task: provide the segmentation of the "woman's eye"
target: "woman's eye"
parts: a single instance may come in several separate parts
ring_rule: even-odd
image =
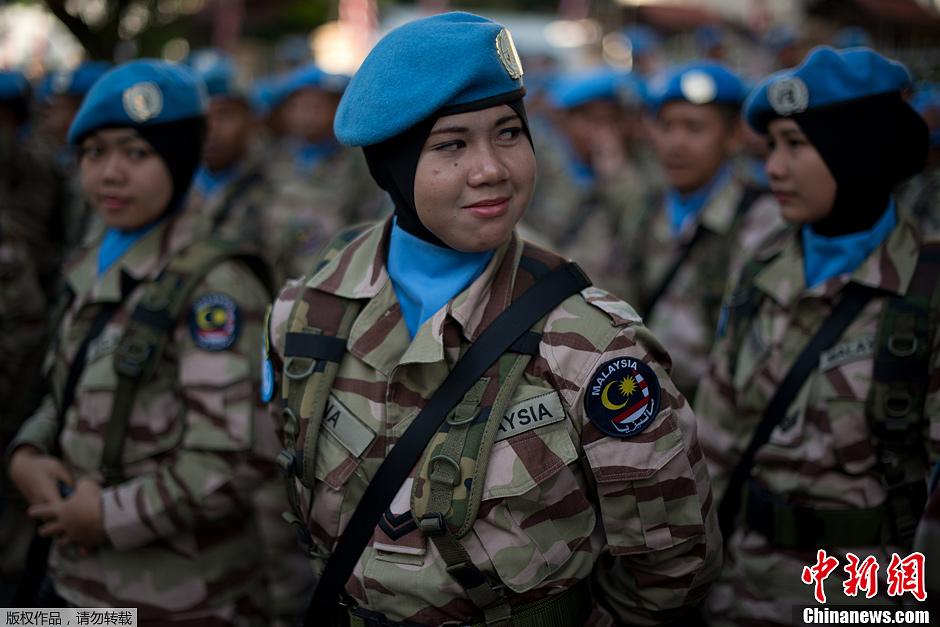
[[[80,153],[80,158],[91,158],[99,156],[101,152],[100,148],[96,146],[86,146],[81,148]]]
[[[128,150],[128,154],[131,159],[138,161],[144,159],[149,156],[149,151],[141,148],[131,148]]]
[[[499,139],[513,139],[517,137],[522,131],[521,127],[514,127],[510,128],[504,129],[499,133]]]
[[[438,145],[435,149],[437,150],[450,151],[455,151],[465,146],[465,142],[462,140],[455,140],[447,142]]]

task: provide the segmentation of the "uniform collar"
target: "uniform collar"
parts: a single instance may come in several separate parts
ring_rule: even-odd
[[[800,239],[800,229],[790,229],[786,237],[779,245],[779,252],[755,278],[755,286],[782,305],[787,306],[803,295],[811,295],[827,299],[833,298],[849,281],[891,294],[906,295],[915,269],[921,242],[920,234],[909,212],[898,206],[896,226],[879,246],[874,249],[850,275],[834,277],[807,291],[805,282],[802,245]]]
[[[385,265],[388,238],[392,223],[391,216],[383,222],[369,228],[311,278],[308,286],[349,299],[368,299],[351,330],[348,342],[349,352],[387,376],[398,363],[433,363],[451,359],[452,355],[445,356],[444,330],[448,320],[456,323],[464,340],[471,341],[510,303],[516,267],[523,248],[521,239],[515,232],[508,242],[497,249],[480,276],[421,327],[413,341],[410,337]]]
[[[155,278],[165,266],[173,254],[191,241],[197,211],[192,198],[187,206],[164,221],[141,238],[124,254],[97,280],[98,250],[103,240],[104,232],[93,240],[64,269],[64,278],[79,302],[119,302],[122,298],[122,289],[127,277],[137,282]]]

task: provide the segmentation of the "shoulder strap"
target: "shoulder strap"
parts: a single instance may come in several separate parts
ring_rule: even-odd
[[[589,286],[590,282],[576,264],[568,262],[552,272],[521,295],[488,326],[460,360],[393,448],[368,487],[340,539],[320,578],[305,617],[304,625],[322,624],[323,618],[334,614],[337,609],[341,592],[362,552],[373,532],[378,518],[388,506],[451,409],[496,359],[537,321],[570,296]]]
[[[805,348],[778,387],[765,412],[747,448],[733,471],[725,494],[719,506],[718,515],[720,528],[726,540],[730,536],[736,516],[740,508],[743,484],[750,474],[757,450],[769,440],[770,434],[783,417],[787,409],[809,375],[816,368],[821,352],[831,347],[841,334],[875,293],[874,289],[851,282],[846,288],[844,296],[820,329]]]
[[[273,281],[265,263],[256,256],[246,253],[234,243],[219,238],[195,242],[175,254],[170,260],[157,279],[146,286],[145,291],[127,323],[114,360],[114,367],[118,377],[118,383],[105,436],[101,468],[107,486],[123,482],[122,457],[129,420],[138,387],[147,382],[156,369],[168,340],[188,306],[194,291],[211,270],[226,260],[237,258],[245,262],[261,281],[270,295],[273,291]]]
[[[936,313],[940,307],[940,241],[930,241],[922,244],[915,271],[906,294],[892,297],[882,313],[876,337],[874,367],[866,409],[871,432],[880,442],[880,463],[885,486],[888,491],[889,520],[894,537],[909,543],[925,503],[923,481],[928,471],[924,441],[924,411],[927,393],[931,351],[938,329]]]
[[[701,238],[703,232],[702,227],[698,226],[692,238],[682,249],[679,255],[662,280],[648,302],[644,316],[650,317],[657,303],[669,287],[677,274],[688,258],[696,244]],[[753,203],[765,190],[749,187],[743,189],[741,198],[735,210],[734,222],[737,223]]]

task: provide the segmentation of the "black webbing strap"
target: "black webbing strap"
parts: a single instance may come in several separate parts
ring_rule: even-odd
[[[644,317],[650,318],[657,303],[666,291],[700,239],[704,228],[700,224],[690,241],[682,249],[679,256],[661,281],[652,297],[647,300]],[[735,221],[744,214],[753,202],[767,190],[747,187],[744,191],[735,211]]]
[[[59,456],[59,439],[63,430],[66,413],[74,401],[75,389],[85,367],[88,349],[92,342],[99,336],[121,305],[126,297],[136,287],[136,282],[126,275],[122,275],[122,295],[118,302],[105,303],[90,324],[89,329],[72,362],[69,373],[57,411],[57,433],[54,444],[53,454]],[[13,607],[36,607],[36,597],[47,570],[48,554],[51,547],[51,538],[38,536],[38,531],[32,539],[29,547],[19,585],[13,601]],[[49,333],[55,333],[58,329],[50,329]],[[67,304],[63,303],[63,314]]]
[[[757,450],[768,441],[771,433],[784,416],[787,409],[809,375],[816,368],[821,352],[831,347],[841,334],[875,293],[875,289],[851,282],[846,288],[844,296],[820,329],[799,356],[777,389],[764,414],[747,448],[732,472],[729,484],[718,510],[719,525],[726,542],[733,529],[734,520],[740,508],[744,483],[749,476]]]
[[[326,624],[339,608],[340,594],[374,531],[379,518],[391,502],[449,412],[469,389],[504,352],[537,321],[569,297],[590,285],[590,281],[575,263],[568,262],[540,280],[519,297],[490,324],[469,348],[393,448],[374,476],[325,567],[306,612],[304,623],[307,627]]]

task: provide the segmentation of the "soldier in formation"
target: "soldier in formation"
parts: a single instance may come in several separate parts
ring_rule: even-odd
[[[264,308],[270,297],[254,261],[229,245],[192,242],[197,214],[185,201],[203,141],[207,98],[204,85],[188,68],[144,59],[126,64],[104,75],[89,92],[71,127],[68,141],[80,149],[80,169],[85,194],[108,229],[82,249],[65,269],[64,299],[44,368],[51,389],[36,412],[27,420],[7,450],[11,478],[31,505],[29,515],[40,522],[39,536],[53,540],[48,565],[57,592],[69,604],[81,607],[137,607],[142,625],[191,620],[209,624],[267,625],[263,545],[249,498],[253,489],[275,472],[276,435],[261,403],[257,359]]]
[[[488,19],[457,12],[416,20],[389,33],[371,52],[344,94],[335,123],[337,137],[347,145],[362,146],[372,174],[396,203],[393,217],[343,234],[324,255],[318,271],[284,286],[272,308],[264,369],[279,383],[265,390],[284,432],[285,449],[277,462],[287,477],[292,515],[319,576],[307,620],[325,622],[333,610],[355,625],[501,624],[511,616],[514,625],[647,625],[682,617],[707,592],[719,566],[720,549],[709,486],[689,405],[670,380],[667,353],[627,303],[589,283],[557,253],[525,243],[514,231],[532,196],[537,169],[523,99],[522,69],[508,30]],[[459,359],[467,350],[477,356],[472,362]]]
[[[911,80],[907,68],[867,48],[834,49],[826,46],[813,49],[799,66],[770,75],[753,91],[745,105],[746,122],[771,141],[766,170],[783,218],[795,227],[754,254],[728,286],[719,336],[694,402],[702,446],[714,484],[722,531],[726,537],[723,573],[705,602],[705,618],[713,625],[791,624],[791,608],[829,603],[890,605],[904,601],[893,586],[901,560],[911,569],[911,540],[926,497],[925,481],[940,452],[935,420],[940,411],[940,351],[937,244],[924,241],[911,215],[893,200],[890,190],[923,167],[927,149],[927,126],[901,95]],[[863,588],[849,597],[852,573]]]

